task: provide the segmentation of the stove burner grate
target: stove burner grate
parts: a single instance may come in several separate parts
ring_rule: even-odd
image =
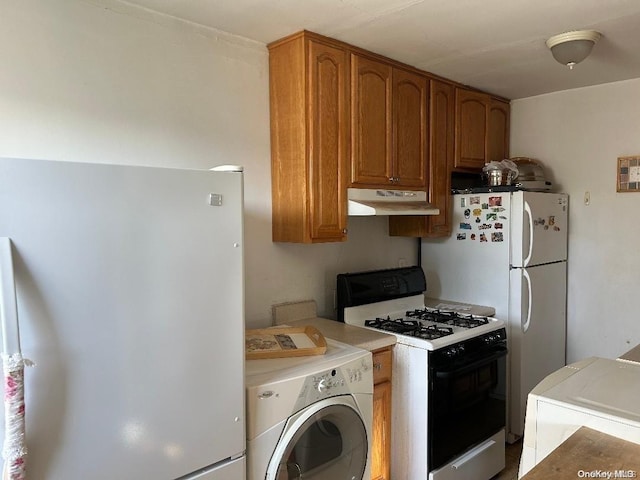
[[[386,319],[380,318],[373,320],[366,320],[364,325],[378,329],[424,339],[431,340],[453,334],[453,329],[450,327],[435,325],[424,325],[416,320],[408,320],[400,318],[394,319],[387,317]]]
[[[487,324],[489,323],[489,318],[481,316],[476,316],[469,314],[463,314],[452,311],[444,311],[424,308],[406,312],[406,316],[410,318],[416,318],[422,320],[431,321],[447,325],[464,328],[472,328]]]

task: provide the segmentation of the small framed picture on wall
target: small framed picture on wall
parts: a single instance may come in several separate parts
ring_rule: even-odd
[[[627,156],[618,158],[617,179],[617,192],[640,192],[640,156]]]

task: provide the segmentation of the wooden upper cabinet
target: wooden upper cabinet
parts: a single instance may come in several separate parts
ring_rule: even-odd
[[[428,106],[429,92],[428,87],[429,81],[423,76],[400,69],[394,67],[393,72],[393,146],[394,158],[392,176],[395,180],[393,183],[398,186],[424,188],[428,183],[427,177],[428,173]]]
[[[450,235],[450,200],[451,171],[479,172],[487,161],[508,158],[510,107],[509,102],[431,75],[404,64],[308,31],[303,31],[268,44],[271,134],[272,226],[273,241],[307,243],[345,241],[347,232],[347,187],[427,190],[430,202],[440,209],[441,215],[389,217],[389,232],[393,235],[428,237]]]
[[[499,161],[509,156],[509,137],[510,107],[509,103],[492,97],[487,94],[456,87],[456,116],[455,139],[456,137],[454,168],[465,171],[479,171],[487,163],[494,160]]]
[[[455,168],[478,170],[482,169],[487,160],[486,145],[489,104],[489,95],[456,87],[455,135],[456,140],[455,147],[455,159],[454,164]]]
[[[347,84],[348,66],[346,52],[314,41],[309,41],[309,89],[308,93],[309,117],[310,209],[311,237],[315,239],[341,239],[346,233],[347,206],[346,191],[346,168],[348,164],[348,111]]]
[[[452,230],[451,225],[451,173],[453,166],[454,155],[455,103],[455,90],[452,85],[441,81],[431,81],[431,107],[430,111],[431,123],[430,136],[431,145],[430,154],[431,158],[430,165],[431,180],[429,191],[429,202],[440,209],[440,215],[428,216],[428,230],[425,236],[449,236]]]
[[[424,76],[360,55],[352,54],[351,59],[351,150],[351,183],[355,186],[424,188],[427,183],[428,137],[428,79]]]
[[[369,185],[385,185],[390,184],[393,175],[392,154],[392,66],[355,54],[351,54],[351,180],[352,184]]]
[[[346,50],[310,37],[305,33],[269,45],[272,167],[272,241],[309,243],[345,240],[346,236],[347,206],[346,195],[349,159],[349,83],[348,54]]]
[[[489,107],[488,129],[487,140],[487,161],[499,161],[509,157],[509,135],[510,113],[510,107],[509,103],[492,98],[491,97]]]
[[[395,216],[389,217],[389,231],[391,235],[400,236],[429,237],[443,237],[451,234],[451,172],[453,165],[454,150],[455,106],[455,90],[452,84],[437,80],[430,81],[429,143],[430,158],[429,163],[429,202],[440,209],[440,214],[431,216]]]

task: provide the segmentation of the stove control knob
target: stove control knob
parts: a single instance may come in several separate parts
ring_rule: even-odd
[[[323,379],[319,381],[316,387],[319,393],[324,393],[329,387],[326,383],[325,379]]]

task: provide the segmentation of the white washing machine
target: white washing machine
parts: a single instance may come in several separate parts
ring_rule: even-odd
[[[250,360],[246,362],[247,416],[247,480],[328,480],[361,480],[370,478],[370,461],[373,389],[372,362],[371,352],[327,339],[327,350],[324,355],[264,360]]]

